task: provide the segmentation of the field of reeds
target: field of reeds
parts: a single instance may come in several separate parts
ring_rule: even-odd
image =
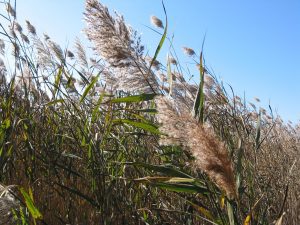
[[[1,12],[0,54],[0,184],[0,224],[83,224],[180,224],[255,225],[280,224],[295,225],[300,224],[300,126],[285,122],[269,108],[264,109],[244,98],[236,95],[233,88],[227,87],[206,67],[203,52],[187,47],[182,48],[188,58],[198,67],[199,85],[190,80],[176,55],[176,51],[168,35],[167,13],[165,18],[151,17],[153,29],[162,34],[154,55],[145,54],[142,41],[133,28],[127,26],[122,16],[112,13],[97,0],[87,0],[84,14],[86,23],[85,32],[94,51],[91,55],[79,39],[68,49],[61,47],[46,34],[40,35],[37,28],[28,21],[17,21],[15,1],[5,1],[0,3],[6,11]],[[168,45],[170,50],[166,62],[158,62],[157,58],[163,45]]]

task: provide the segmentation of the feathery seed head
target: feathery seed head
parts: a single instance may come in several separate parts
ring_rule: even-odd
[[[27,36],[22,33],[20,33],[22,40],[28,44],[30,43],[30,42]]]
[[[208,74],[207,73],[204,77],[204,82],[205,88],[209,89],[213,89],[211,88],[215,85],[215,81],[213,77]]]
[[[59,60],[64,63],[65,61],[64,55],[62,50],[60,46],[56,43],[50,40],[47,41],[47,42],[50,49]]]
[[[0,54],[4,55],[5,51],[5,43],[1,38],[0,40]]]
[[[18,44],[14,43],[12,43],[12,49],[13,47],[12,55],[15,57],[19,57],[20,52],[20,48]]]
[[[10,15],[15,18],[16,16],[16,12],[14,8],[12,7],[10,3],[6,3],[6,9],[9,15]]]
[[[5,65],[2,59],[0,57],[0,85],[3,84],[7,83],[6,82],[6,76],[7,70]]]
[[[9,25],[8,28],[9,26],[9,33],[12,38],[16,38],[17,36],[15,32],[14,28]]]
[[[44,32],[43,37],[44,35],[44,40],[47,41],[51,38],[46,34]]]
[[[67,57],[71,58],[72,60],[74,57],[73,51],[72,53],[70,50],[69,50],[67,50]]]
[[[80,64],[85,67],[88,67],[88,63],[85,49],[84,48],[81,43],[79,38],[76,38],[75,45],[75,47],[77,58]]]
[[[152,67],[156,69],[157,70],[161,69],[160,68],[160,64],[161,65],[159,61],[158,60],[154,60],[153,62],[153,58],[149,56],[146,56],[145,59],[148,63],[150,65],[152,62]]]
[[[188,56],[194,56],[195,55],[195,51],[191,48],[187,47],[183,47],[183,49],[184,53]]]
[[[159,77],[160,81],[163,83],[167,82],[168,80],[165,74],[161,73],[160,72]]]
[[[164,28],[163,23],[160,19],[153,15],[152,15],[150,19],[152,25],[156,26],[156,27],[164,29],[162,28]]]
[[[170,56],[171,57],[168,57],[170,63],[174,65],[177,65],[177,63],[176,59]]]
[[[34,35],[36,35],[36,30],[34,26],[27,20],[26,21],[27,28],[30,33]]]
[[[195,159],[194,162],[195,167],[206,173],[220,188],[224,190],[230,199],[237,197],[237,193],[234,174],[232,164],[228,156],[228,154],[224,144],[220,141],[218,139],[210,128],[203,126],[197,122],[197,120],[193,118],[189,110],[182,105],[180,105],[165,97],[156,97],[156,103],[158,112],[157,117],[158,120],[161,124],[160,131],[165,135],[161,137],[160,144],[165,145],[178,145],[182,146],[184,150],[189,151]]]
[[[20,24],[18,22],[14,21],[13,26],[15,30],[21,33],[23,29],[22,28]]]
[[[254,99],[256,102],[260,102],[260,99],[256,97],[254,97]]]
[[[88,38],[94,45],[97,52],[111,67],[111,72],[106,74],[105,76],[107,80],[114,80],[114,88],[124,89],[122,91],[134,91],[150,93],[157,92],[159,91],[158,85],[155,74],[151,71],[149,69],[142,55],[143,54],[142,47],[140,43],[140,39],[132,28],[126,25],[123,17],[117,14],[116,13],[114,18],[109,12],[107,8],[96,0],[87,0],[86,3],[85,20],[87,23],[87,28],[85,32]],[[113,77],[108,78],[108,74]]]
[[[249,104],[255,111],[256,109],[256,105],[250,102]]]

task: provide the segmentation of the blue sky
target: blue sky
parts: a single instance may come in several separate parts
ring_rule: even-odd
[[[187,1],[171,0],[165,0],[169,23],[169,36],[174,35],[174,44],[183,65],[190,65],[191,61],[181,53],[182,46],[188,46],[199,52],[201,48],[203,37],[206,32],[206,38],[204,50],[207,65],[212,68],[218,77],[232,86],[236,93],[243,96],[245,92],[247,101],[253,102],[253,97],[260,97],[262,107],[266,107],[270,101],[273,110],[278,112],[284,119],[299,123],[300,115],[300,84],[300,0],[254,0],[250,1],[230,0],[226,1],[206,0],[191,0]],[[24,19],[30,20],[36,27],[40,34],[45,32],[63,46],[71,46],[76,36],[84,38],[81,32],[84,25],[82,13],[84,9],[85,0],[19,0],[17,4],[18,18],[21,24]],[[102,0],[101,2],[108,6],[111,10],[115,10],[124,15],[126,21],[141,33],[143,42],[153,55],[160,37],[145,26],[150,24],[149,19],[150,15],[156,15],[164,20],[163,8],[160,0]],[[165,59],[167,53],[163,52],[161,58]]]

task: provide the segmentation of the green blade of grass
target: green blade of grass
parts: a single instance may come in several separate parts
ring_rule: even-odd
[[[180,171],[174,168],[168,166],[162,165],[155,165],[144,163],[132,163],[132,165],[139,166],[143,167],[149,170],[157,172],[170,176],[175,176],[185,178],[192,178],[191,176]]]
[[[95,122],[99,114],[100,110],[101,109],[99,109],[102,102],[105,94],[103,93],[102,93],[97,101],[97,103],[93,111],[92,112],[92,120],[91,120],[93,124]]]
[[[82,103],[89,92],[94,86],[98,80],[100,75],[100,72],[98,75],[93,78],[91,82],[86,88],[83,93],[83,94],[80,99],[80,103]]]
[[[153,100],[156,95],[157,94],[148,94],[142,93],[144,94],[130,96],[121,98],[112,99],[111,102],[114,103],[130,103],[146,101]]]
[[[63,67],[59,67],[58,72],[56,76],[54,86],[53,97],[54,99],[56,95],[59,88],[59,87],[61,80],[63,69]]]
[[[117,119],[112,121],[115,123],[124,123],[135,127],[140,128],[153,134],[161,134],[158,129],[158,127],[153,124],[142,122],[138,122],[126,119]]]
[[[164,30],[164,32],[159,43],[157,47],[153,58],[150,64],[149,70],[151,70],[152,67],[154,62],[155,62],[158,55],[163,45],[167,35],[168,25],[168,20],[166,10],[163,2],[162,2],[165,15],[166,19],[166,24]]]
[[[159,188],[164,189],[170,191],[186,193],[199,193],[206,194],[207,192],[207,190],[194,185],[187,184],[183,184],[175,183],[174,184],[161,182],[156,182],[158,183],[151,183],[152,186],[159,187]]]
[[[204,122],[204,105],[205,101],[204,90],[204,74],[203,57],[203,52],[201,52],[200,57],[200,84],[198,89],[196,98],[194,104],[194,116],[199,118],[199,122],[202,123]]]
[[[42,218],[42,214],[40,212],[35,206],[33,201],[32,194],[29,193],[29,195],[21,186],[20,191],[23,196],[25,200],[26,207],[27,207],[31,215],[34,219],[40,219]],[[31,190],[30,191],[31,193]]]

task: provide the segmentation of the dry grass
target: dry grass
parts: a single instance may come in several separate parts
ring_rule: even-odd
[[[0,62],[0,182],[12,188],[0,187],[0,224],[45,224],[252,224],[271,224],[283,217],[282,224],[300,224],[299,212],[300,183],[299,164],[300,126],[284,122],[270,110],[261,109],[228,91],[205,66],[202,53],[198,56],[195,50],[184,46],[185,54],[197,63],[201,78],[200,86],[187,82],[187,77],[172,47],[166,64],[157,61],[157,55],[162,44],[168,40],[167,25],[155,16],[151,16],[152,24],[165,31],[155,56],[144,55],[142,43],[135,31],[127,26],[122,16],[112,15],[106,7],[94,0],[87,0],[85,15],[87,26],[86,33],[94,47],[96,56],[90,59],[79,39],[72,49],[64,49],[48,36],[38,37],[38,30],[27,20],[26,29],[22,28],[22,21],[17,21],[13,4],[5,3],[7,11],[2,13],[1,21]]]

